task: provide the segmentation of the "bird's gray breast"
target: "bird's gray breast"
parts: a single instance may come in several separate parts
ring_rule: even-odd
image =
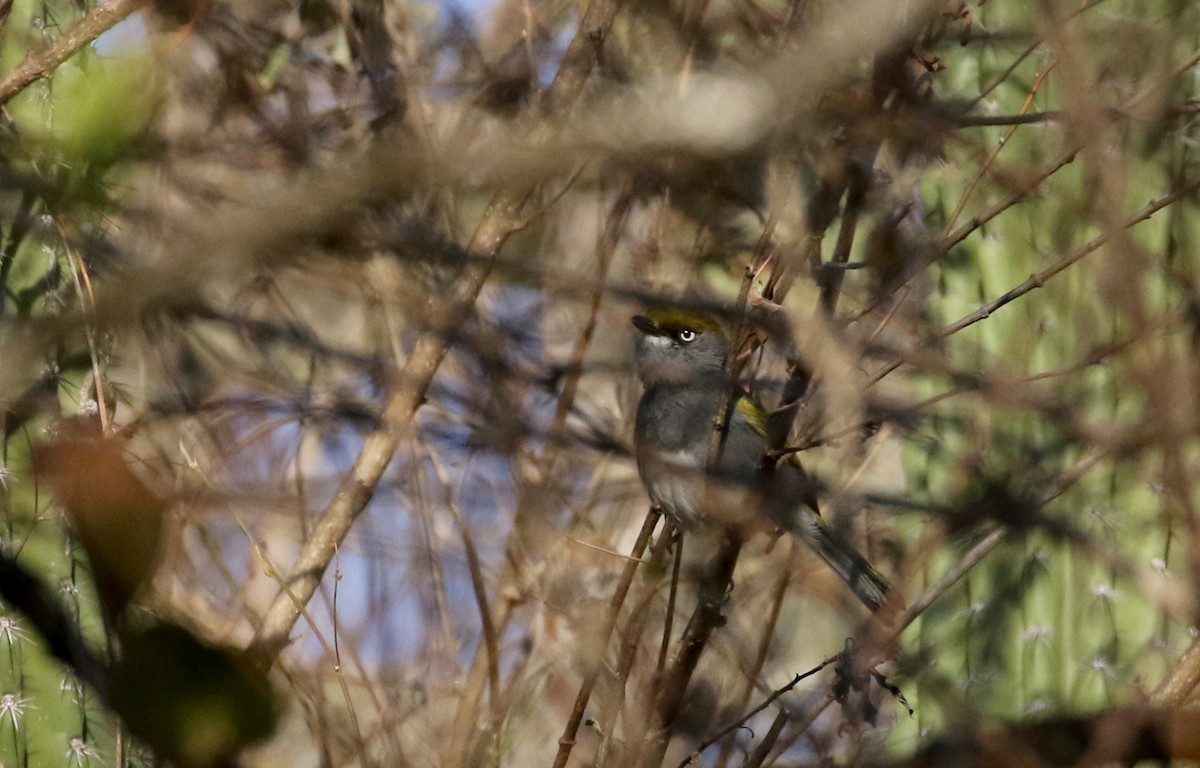
[[[756,514],[757,469],[763,446],[762,440],[744,423],[731,425],[718,449],[716,467],[711,473],[707,471],[714,434],[714,426],[724,395],[722,388],[688,388],[660,385],[648,387],[639,403],[635,426],[639,471],[652,501],[686,527],[706,521],[739,527],[754,521]]]
[[[638,405],[635,427],[639,473],[653,502],[685,525],[697,523],[699,506],[698,490],[703,481],[711,419],[705,412],[714,407],[683,387],[655,385],[647,387]]]

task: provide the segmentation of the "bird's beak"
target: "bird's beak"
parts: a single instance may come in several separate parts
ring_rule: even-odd
[[[646,316],[636,315],[631,318],[634,326],[640,331],[646,334],[653,335],[659,335],[660,331],[657,323]]]

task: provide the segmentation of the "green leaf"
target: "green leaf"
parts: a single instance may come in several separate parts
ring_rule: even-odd
[[[224,763],[242,749],[270,735],[277,725],[276,703],[265,673],[235,649],[209,644],[178,625],[162,624],[122,635],[123,655],[111,673],[111,703],[132,731],[161,757],[184,766],[212,766]]]

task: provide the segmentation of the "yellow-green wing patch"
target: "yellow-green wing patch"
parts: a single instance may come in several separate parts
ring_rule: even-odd
[[[764,408],[747,395],[739,395],[735,405],[737,409],[747,420],[755,431],[759,434],[765,436],[767,425],[767,413]]]

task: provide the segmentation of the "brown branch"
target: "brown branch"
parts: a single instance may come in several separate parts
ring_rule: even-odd
[[[469,523],[453,496],[449,480],[439,462],[434,463],[445,493],[444,502],[459,529],[473,593],[480,618],[483,640],[482,644],[486,653],[490,700],[494,717],[498,717],[500,692],[500,678],[499,665],[500,661],[499,640],[492,618],[492,610],[489,603],[482,562],[474,542]]]
[[[551,433],[562,431],[572,411],[583,367],[582,363],[597,326],[608,271],[634,196],[633,186],[627,183],[613,203],[596,246],[597,269],[587,288],[590,293],[588,318],[568,357],[568,373],[563,382],[550,429]],[[524,486],[516,505],[513,525],[505,551],[505,568],[500,578],[501,585],[521,582],[523,564],[539,549],[537,529],[542,526],[541,505],[548,496],[544,482],[534,482]],[[467,714],[476,705],[482,668],[478,652],[470,668],[455,733],[462,733],[467,724]],[[520,462],[529,461],[537,468],[529,475],[544,478],[554,478],[560,452],[546,449],[538,456],[527,450]],[[499,601],[491,621],[499,633],[503,632],[511,615],[512,606],[518,598]],[[520,589],[511,591],[519,595]]]
[[[895,624],[887,627],[872,625],[871,629],[877,632],[876,637],[867,639],[873,650],[864,656],[864,668],[871,668],[885,659],[887,650],[895,646],[901,636],[933,603],[947,592],[999,545],[1007,539],[1011,529],[1001,526],[989,532],[939,577],[936,582],[925,589],[903,612]],[[1101,459],[1102,453],[1096,452],[1085,457],[1059,476],[1057,482],[1041,496],[1039,506],[1043,507],[1056,499],[1088,473]],[[936,539],[940,538],[940,533],[928,534],[922,545],[917,548],[920,555],[907,565],[906,573],[914,573],[925,567],[936,548]]]
[[[791,681],[782,687],[775,690],[758,705],[711,737],[702,742],[692,754],[679,763],[678,768],[685,768],[695,762],[704,750],[745,726],[748,721],[768,707],[786,693],[790,692],[802,681],[822,670],[835,661],[839,660],[840,654],[825,659],[817,666],[803,673],[796,674]]]
[[[781,708],[777,713],[763,739],[751,754],[744,761],[743,766],[762,766],[777,741],[789,719],[790,715],[786,709]]]
[[[939,598],[956,584],[1002,542],[1006,539],[1011,530],[1006,527],[999,527],[988,534],[978,542],[952,566],[944,572],[934,584],[929,587],[905,609],[894,631],[894,637],[898,638],[899,634],[912,623]]]
[[[946,235],[938,246],[942,254],[947,252],[981,226],[1024,198],[1051,175],[1073,161],[1081,146],[1075,145],[1039,176],[1024,187],[987,211],[974,217],[957,230]],[[1127,102],[1119,109],[1111,111],[1118,115],[1130,112],[1140,103],[1154,93],[1156,89],[1145,89]],[[1177,77],[1185,73],[1200,62],[1200,49],[1174,69],[1170,77]],[[1097,4],[1093,2],[1080,9],[1080,12]]]
[[[1033,113],[1022,112],[1014,115],[963,115],[953,119],[954,124],[958,127],[981,127],[1014,126],[1057,122],[1064,119],[1065,113],[1060,110],[1047,110]]]
[[[655,668],[656,675],[661,676],[665,668],[669,650],[675,615],[682,562],[684,539],[682,531],[678,531],[677,541],[674,550],[672,569],[658,658]]]
[[[612,692],[602,704],[599,730],[601,741],[592,765],[607,766],[612,764],[612,747],[614,736],[618,736],[617,723],[625,708],[628,682],[634,667],[646,628],[651,618],[650,609],[654,604],[661,583],[660,566],[668,556],[678,563],[684,541],[683,533],[669,518],[646,559],[652,566],[643,576],[640,593],[634,601],[617,643],[618,655],[614,673],[607,675]],[[623,732],[623,741],[627,744],[638,743],[644,731],[644,718],[636,717]],[[656,666],[649,695],[643,687],[638,692],[638,702],[653,698],[653,685],[661,678],[662,666]],[[677,590],[677,578],[673,572],[671,590]],[[667,617],[671,617],[672,608],[668,605]],[[623,751],[617,751],[615,756],[624,757]]]
[[[1046,269],[1032,275],[1025,281],[1009,291],[941,329],[937,334],[937,338],[946,338],[988,317],[997,310],[1037,288],[1044,286],[1047,281],[1106,244],[1115,233],[1126,231],[1134,226],[1147,220],[1154,214],[1173,203],[1200,190],[1200,178],[1192,180],[1173,191],[1153,201],[1139,212],[1122,223],[1118,228],[1102,234]],[[871,376],[872,383],[878,382],[905,364],[902,358],[888,364]],[[1065,161],[1074,158],[1071,154]],[[958,237],[956,232],[950,239]]]
[[[978,105],[993,91],[1007,80],[1017,68],[1023,62],[1043,44],[1043,40],[1040,37],[1025,48],[1009,66],[1006,70],[1002,73],[989,85],[983,89],[970,104],[968,108],[972,109]]]
[[[752,666],[747,676],[746,686],[737,709],[745,709],[755,689],[767,659],[791,580],[798,552],[794,542],[789,548],[787,563],[778,573],[775,586],[772,592],[770,610],[761,635],[758,649]],[[724,744],[715,765],[726,766],[735,742],[731,739]],[[723,738],[725,733],[712,738],[702,746],[698,747],[697,752],[703,751],[710,744]]]
[[[947,221],[943,238],[948,237],[954,225],[979,181],[983,178],[1009,140],[1015,133],[1017,125],[1011,124],[977,172],[969,182]],[[1032,105],[1034,99],[1044,80],[1056,64],[1052,62],[1039,72],[1031,86],[1020,109],[1020,114],[1024,115]]]
[[[792,720],[792,714],[787,708],[781,708],[767,733],[756,749],[744,763],[744,768],[759,768],[766,764],[780,737],[784,728]],[[821,715],[835,700],[833,693],[829,691],[818,701],[799,719],[795,733],[785,743],[785,749],[810,727],[817,717]]]
[[[726,592],[731,581],[742,543],[737,537],[727,537],[723,541],[706,577],[705,593],[700,599],[682,636],[674,658],[664,677],[661,687],[655,699],[651,725],[636,764],[643,766],[660,766],[682,706],[687,687],[714,630],[725,622],[722,610]]]
[[[392,54],[393,43],[385,19],[383,0],[353,0],[349,3],[351,22],[349,40],[351,47],[367,78],[376,112],[371,121],[371,125],[375,130],[404,120],[407,105],[401,88],[398,68]]]
[[[857,228],[860,214],[864,206],[871,183],[872,166],[878,147],[873,147],[870,153],[870,162],[864,161],[862,165],[851,168],[851,177],[847,187],[846,200],[833,255],[829,264],[823,266],[818,278],[821,285],[820,299],[822,307],[830,318],[834,315]]]
[[[588,318],[568,357],[568,375],[563,379],[562,392],[557,402],[551,429],[558,430],[562,428],[573,407],[583,369],[582,364],[595,332],[602,303],[606,292],[605,286],[613,254],[619,241],[634,198],[635,186],[628,181],[619,193],[607,215],[604,228],[596,248],[596,270],[588,312]]]
[[[402,437],[408,433],[413,416],[424,401],[435,374],[449,349],[441,328],[451,328],[461,324],[490,274],[492,262],[483,259],[473,262],[447,299],[438,328],[421,337],[389,395],[382,413],[380,427],[367,436],[354,465],[321,515],[293,568],[286,590],[281,590],[268,608],[252,643],[252,649],[271,660],[287,645],[290,632],[317,588],[330,561],[352,526],[369,502]],[[491,202],[468,248],[472,253],[494,254],[511,233],[520,228],[517,223],[524,198],[516,200],[502,192]]]
[[[38,51],[29,53],[18,67],[0,78],[0,105],[7,103],[12,97],[37,80],[49,77],[54,70],[91,41],[142,7],[144,0],[110,0],[95,8],[48,46]]]
[[[1200,682],[1200,638],[1196,638],[1189,646],[1172,669],[1151,695],[1150,701],[1158,705],[1173,707],[1181,706],[1190,696]]]
[[[942,329],[938,336],[947,337],[987,317],[1000,308],[1037,288],[1044,286],[1047,281],[1103,246],[1117,233],[1126,231],[1147,220],[1154,214],[1171,204],[1196,192],[1200,187],[1200,178],[1196,178],[1167,194],[1153,201],[1139,212],[1120,224],[1116,229],[1103,233],[1046,269],[1033,275],[1016,287]]]
[[[539,107],[551,114],[573,102],[579,95],[596,61],[597,52],[608,34],[620,5],[619,0],[593,0],[588,5],[564,57],[556,77]],[[500,578],[501,584],[519,581],[522,558],[526,556],[525,552],[534,546],[529,521],[537,515],[532,514],[547,496],[543,485],[527,486],[517,502],[513,525],[505,552],[505,569]],[[483,662],[478,652],[468,672],[464,696],[452,732],[466,738],[470,714],[478,701],[479,680],[484,671]],[[532,187],[524,190],[498,193],[493,199],[483,220],[487,223],[493,208],[507,210],[506,218],[514,223],[514,231],[524,225],[520,217],[532,193]],[[510,619],[515,599],[505,599],[497,602],[492,620],[498,634],[502,635]],[[608,238],[610,230],[597,248],[615,247],[617,228],[613,227],[611,242]],[[489,253],[488,263],[494,267],[499,246],[507,237],[507,233]],[[536,138],[541,139],[547,129],[544,123]],[[554,477],[552,470],[542,476]],[[589,686],[584,701],[591,695]],[[564,750],[560,741],[560,756]]]
[[[639,563],[661,514],[656,508],[648,512],[630,555],[630,559],[626,561],[620,580],[610,602],[599,646],[603,648],[614,630],[622,605],[631,586]],[[564,768],[575,744],[575,736],[583,719],[586,708],[600,671],[604,666],[597,662],[584,678],[576,697],[571,713],[560,737],[558,750],[553,764],[554,768]]]
[[[286,645],[291,631],[320,582],[330,560],[360,514],[368,504],[402,437],[408,433],[414,414],[425,400],[428,389],[449,348],[445,336],[436,330],[421,336],[385,403],[379,428],[366,437],[358,458],[322,514],[295,565],[286,590],[281,590],[268,608],[251,647],[271,661]],[[490,275],[494,263],[492,258],[510,235],[526,226],[522,212],[534,188],[497,192],[488,205],[466,251],[486,257],[472,262],[446,299],[436,325],[445,330],[460,326]],[[592,0],[547,95],[547,106],[561,107],[576,99],[593,67],[595,46],[606,34],[616,14],[617,0]],[[502,622],[496,622],[498,632],[502,630]]]
[[[1045,41],[1039,36],[1028,47],[1024,49],[1007,69],[989,85],[983,89],[968,107],[973,108],[983,101],[988,95],[1007,80],[1022,62],[1037,50]],[[1072,19],[1098,5],[1102,0],[1089,0],[1067,16],[1066,19]]]

